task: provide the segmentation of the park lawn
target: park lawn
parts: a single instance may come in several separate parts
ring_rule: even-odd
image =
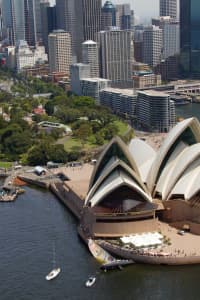
[[[81,151],[83,147],[79,139],[73,137],[69,137],[65,143],[64,141],[64,147],[65,151],[70,151],[74,150]],[[123,122],[119,120],[114,121],[114,123],[117,127],[118,127],[119,131],[118,135],[123,135],[127,132],[128,128],[128,124]],[[91,143],[88,141],[84,146],[84,150],[90,149],[94,148],[99,147],[98,145]],[[107,141],[105,141],[105,144],[109,142]]]
[[[0,160],[0,168],[8,168],[12,167],[12,164],[14,163],[10,162],[1,162]]]
[[[128,128],[128,124],[122,121],[118,120],[117,120],[113,122],[115,123],[114,124],[118,127],[119,131],[119,133],[118,134],[122,136],[127,132]]]
[[[81,143],[80,140],[73,137],[69,138],[64,144],[64,147],[65,151],[69,151],[74,150],[81,151],[82,149],[83,148]],[[94,144],[90,144],[89,142],[85,144],[84,147],[85,151],[87,149],[95,148],[97,146]]]

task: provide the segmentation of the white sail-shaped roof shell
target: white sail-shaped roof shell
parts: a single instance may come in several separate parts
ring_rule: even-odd
[[[102,170],[101,175],[92,187],[89,192],[85,200],[85,206],[88,202],[93,196],[96,191],[105,179],[116,169],[124,169],[125,172],[129,174],[129,178],[130,176],[138,185],[142,190],[148,194],[148,192],[146,187],[143,183],[138,175],[127,165],[122,161],[115,157],[115,159],[111,159],[107,164],[103,171]]]
[[[121,171],[115,170],[102,184],[95,193],[93,197],[89,201],[92,207],[98,204],[108,196],[112,192],[120,187],[125,185],[132,189],[142,196],[144,200],[149,201],[147,202],[152,202],[152,198],[144,192],[132,178],[128,176],[125,172]]]
[[[200,166],[191,171],[186,173],[177,183],[173,189],[170,194],[169,199],[173,197],[178,195],[183,196],[186,201],[190,200],[190,199],[198,193],[200,189]]]
[[[182,152],[173,162],[170,169],[166,175],[165,180],[162,191],[162,198],[163,200],[167,200],[167,198],[170,193],[170,192],[188,167],[198,158],[200,158],[200,143],[193,145],[183,150]]]
[[[155,192],[158,192],[161,196],[163,199],[163,191],[166,183],[166,179],[169,173],[172,168],[175,161],[180,153],[185,149],[190,147],[182,142],[178,144],[178,145],[173,152],[168,161],[161,175],[158,180],[155,190]]]
[[[179,123],[170,131],[159,150],[153,163],[148,176],[147,185],[151,193],[153,192],[154,186],[158,177],[161,165],[167,155],[169,150],[173,147],[174,144],[177,140],[179,136],[183,133],[185,129],[190,128],[191,128],[192,131],[195,137],[197,142],[200,142],[200,133],[199,135],[200,129],[200,125],[198,121],[194,118],[189,118]]]
[[[138,170],[136,162],[135,162],[133,157],[132,157],[130,152],[127,146],[119,137],[116,137],[111,140],[111,141],[106,147],[99,158],[91,176],[89,188],[91,188],[103,171],[110,159],[108,159],[107,163],[104,163],[105,160],[106,162],[106,156],[109,152],[112,147],[116,144],[124,155],[124,158],[125,156],[128,163],[128,164],[135,172],[139,177],[139,170]],[[102,168],[102,164],[103,164],[105,165]]]
[[[181,122],[171,130],[157,153],[148,145],[143,141],[139,139],[133,139],[128,146],[118,137],[114,138],[106,147],[98,160],[93,172],[90,183],[89,191],[85,200],[85,205],[89,205],[93,206],[97,205],[108,197],[111,193],[115,192],[123,186],[127,186],[129,194],[131,189],[136,197],[140,194],[139,201],[147,201],[151,202],[153,196],[157,196],[165,201],[171,199],[179,197],[188,201],[200,191],[200,124],[196,118],[191,118]],[[127,201],[132,200],[134,199],[127,199]]]
[[[155,150],[149,145],[145,142],[140,139],[136,138],[134,139],[132,139],[129,145],[129,150],[137,165],[141,178],[144,183],[146,183],[149,171],[155,158],[156,154]]]

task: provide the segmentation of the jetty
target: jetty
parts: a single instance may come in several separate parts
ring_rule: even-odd
[[[0,192],[0,202],[11,202],[15,201],[18,195],[23,193],[24,191],[24,190],[20,188],[14,187],[6,188],[4,186]]]

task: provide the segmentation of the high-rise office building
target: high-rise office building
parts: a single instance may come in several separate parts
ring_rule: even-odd
[[[130,4],[119,4],[117,5],[116,6],[116,26],[120,28],[122,30],[132,29],[134,25],[134,14],[133,10],[131,10]]]
[[[24,0],[24,8],[25,28],[25,39],[28,43],[30,46],[34,46],[38,43],[41,43],[42,41],[42,32],[41,15],[40,4],[40,0]]]
[[[108,31],[102,31],[98,33],[98,40],[100,51],[100,53],[101,77],[111,80],[112,84],[116,86],[123,87],[129,87],[133,85],[132,78],[132,63],[134,58],[133,49],[133,32],[127,30],[121,31],[123,30],[112,30]]]
[[[171,18],[175,18],[176,20],[177,16],[177,0],[160,0],[160,16],[170,16]],[[183,0],[179,1],[181,2]]]
[[[20,40],[26,40],[30,46],[35,46],[36,43],[42,41],[41,17],[40,10],[40,0],[3,0],[2,5],[2,10],[4,25],[11,43],[16,44]]]
[[[81,45],[84,40],[83,33],[83,11],[82,0],[56,0],[57,22],[57,28],[65,30],[65,31],[70,33],[72,41],[72,56],[74,64],[77,61],[81,61]]]
[[[48,7],[47,10],[48,27],[48,33],[49,33],[57,29],[57,19],[56,10],[56,6],[51,6],[53,7]]]
[[[56,30],[51,33],[50,33],[48,37],[49,49],[49,60],[50,72],[65,72],[69,74],[71,62],[71,38],[69,33],[64,31],[65,30]]]
[[[40,3],[41,19],[42,33],[42,37],[43,43],[45,47],[46,53],[48,50],[48,33],[49,35],[48,26],[48,21],[47,10],[50,6],[50,2],[48,1],[46,2],[42,2]]]
[[[163,30],[161,29],[157,26],[151,25],[153,26],[147,26],[144,28],[143,37],[143,62],[151,66],[151,67],[155,67],[160,63],[162,58],[163,42]]]
[[[81,45],[84,40],[96,40],[96,33],[100,31],[101,25],[101,0],[56,0],[57,18],[57,28],[62,29],[70,33],[72,40],[72,48],[73,62],[81,61]]]
[[[180,44],[180,28],[179,21],[168,16],[164,16],[156,19],[152,19],[152,24],[158,26],[163,32],[163,45],[161,57],[161,62],[156,70],[156,72],[160,73],[162,75],[162,79],[165,80],[171,80],[177,78],[178,78],[179,70],[179,66]]]
[[[180,36],[181,58],[181,75],[200,78],[200,17],[199,13],[200,9],[200,0],[180,0],[180,28],[181,32]]]
[[[46,52],[48,52],[48,34],[57,29],[57,25],[56,10],[56,6],[50,6],[50,2],[41,2],[40,5],[41,13],[42,31],[42,36],[44,47],[45,45]]]
[[[11,44],[16,44],[18,40],[25,40],[26,33],[25,32],[25,15],[24,13],[25,9],[25,5],[24,1],[12,0],[3,0],[2,5],[3,22],[9,38]]]
[[[103,7],[102,6],[101,17],[101,30],[108,30],[110,27],[115,26],[116,26],[116,11],[115,7],[112,3],[111,1],[106,1]]]
[[[84,36],[84,40],[96,40],[96,35],[101,29],[101,14],[102,0],[82,0],[83,14],[83,26]]]
[[[180,53],[180,29],[179,22],[168,16],[163,16],[165,17],[155,18],[157,19],[152,19],[152,24],[156,26],[157,26],[163,30],[163,44],[162,55],[162,59],[167,59],[168,57],[176,55]]]
[[[98,47],[96,42],[90,40],[88,41],[84,41],[86,42],[82,43],[82,62],[85,64],[89,64],[90,66],[90,77],[99,77],[99,66],[98,51]]]

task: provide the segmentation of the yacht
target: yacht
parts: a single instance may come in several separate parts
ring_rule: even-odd
[[[46,276],[46,280],[48,280],[48,281],[53,279],[57,277],[59,274],[61,270],[60,268],[56,268],[58,269],[54,269]]]
[[[96,277],[92,276],[90,277],[89,278],[86,282],[85,285],[86,287],[90,287],[95,283],[96,279]]]

